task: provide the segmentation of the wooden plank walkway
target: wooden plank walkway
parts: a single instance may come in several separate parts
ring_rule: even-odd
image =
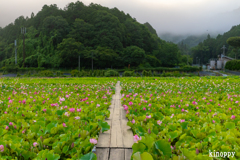
[[[133,134],[131,128],[127,125],[128,119],[126,118],[124,109],[121,105],[121,97],[120,90],[121,92],[120,82],[118,81],[116,85],[115,95],[113,95],[112,102],[109,108],[110,113],[110,117],[106,120],[110,126],[110,130],[99,135],[98,142],[96,147],[96,151],[97,159],[100,160],[130,160],[131,158],[133,141]]]

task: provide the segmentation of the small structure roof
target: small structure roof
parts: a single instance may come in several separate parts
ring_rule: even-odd
[[[235,59],[224,55],[222,55],[222,58],[225,58],[230,60],[234,60]]]

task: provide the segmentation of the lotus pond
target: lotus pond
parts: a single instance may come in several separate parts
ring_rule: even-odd
[[[96,159],[96,155],[91,152],[98,139],[99,132],[103,132],[109,129],[109,125],[103,120],[111,114],[108,110],[112,96],[115,92],[116,79],[112,78],[105,79],[103,78],[73,78],[53,79],[25,78],[21,79],[17,78],[0,78],[1,90],[0,105],[0,159],[36,160],[81,159]]]
[[[240,88],[239,77],[196,77],[194,78],[143,78],[126,78],[121,80],[122,93],[122,104],[129,120],[128,124],[132,129],[134,133],[134,141],[132,158],[135,160],[142,159],[154,160],[167,159],[179,160],[183,159],[196,160],[202,160],[213,159],[208,152],[235,152],[234,156],[223,158],[219,157],[215,159],[240,159],[240,134],[239,130],[240,126]]]

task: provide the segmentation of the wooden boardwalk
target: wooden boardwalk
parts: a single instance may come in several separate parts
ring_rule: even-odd
[[[110,130],[103,133],[100,133],[98,140],[97,146],[96,147],[96,151],[97,159],[100,160],[130,160],[131,158],[133,141],[133,134],[131,128],[127,125],[128,119],[126,118],[124,109],[121,105],[121,97],[120,90],[121,92],[120,82],[118,81],[116,85],[116,88],[115,95],[113,95],[111,107],[110,105],[109,109],[110,113],[110,117],[106,120],[110,126]]]

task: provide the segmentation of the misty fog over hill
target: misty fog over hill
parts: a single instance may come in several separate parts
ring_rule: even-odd
[[[179,34],[175,33],[167,32],[163,32],[160,30],[158,31],[158,35],[161,39],[172,42],[177,44],[178,43],[182,41],[186,41],[186,39],[194,39],[195,41],[190,45],[191,47],[195,46],[200,42],[201,42],[206,39],[208,34],[213,38],[217,37],[218,34],[223,34],[228,31],[234,26],[240,24],[240,6],[239,8],[229,12],[220,13],[214,16],[210,16],[210,17],[205,19],[205,21],[201,21],[201,22],[197,28],[195,28],[196,32],[192,32],[190,29],[188,34],[187,31],[185,32],[179,32]],[[202,29],[204,25],[206,29],[205,31],[198,31],[201,27]],[[191,25],[190,21],[188,25]]]

